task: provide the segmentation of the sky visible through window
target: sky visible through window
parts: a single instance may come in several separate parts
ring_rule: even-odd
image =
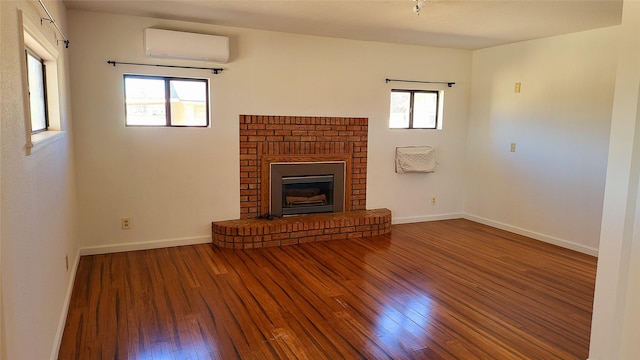
[[[44,79],[44,67],[42,61],[27,51],[28,77],[29,95],[31,118],[32,132],[42,131],[47,129],[46,94]]]

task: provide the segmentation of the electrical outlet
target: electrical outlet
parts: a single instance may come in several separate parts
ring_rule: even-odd
[[[514,91],[516,93],[520,93],[521,91],[521,84],[520,82],[516,82],[515,84]]]
[[[510,146],[510,152],[515,152],[516,150],[516,143],[511,143]]]
[[[431,205],[436,205],[437,201],[436,202],[436,198],[434,195],[431,199]]]
[[[121,226],[123,230],[131,229],[132,227],[132,223],[131,218],[127,217],[123,217],[122,219],[121,217]]]

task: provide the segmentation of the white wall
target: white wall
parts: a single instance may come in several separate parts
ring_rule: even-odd
[[[602,208],[617,54],[618,26],[518,43],[474,51],[473,55],[471,99],[468,134],[465,212],[468,218],[591,254],[597,253]],[[515,82],[521,82],[521,93],[514,93]],[[510,143],[516,143],[516,152],[510,152]]]
[[[6,352],[7,348],[6,343],[6,338],[4,334],[4,321],[3,310],[2,273],[2,207],[0,202],[0,360],[4,358],[6,359]],[[4,105],[1,101],[3,95],[0,95],[0,124],[3,124],[3,109]],[[4,28],[2,26],[3,22],[3,6],[0,6],[0,30]],[[0,190],[2,187],[2,158],[0,155]],[[0,126],[0,150],[2,147],[2,126]],[[1,80],[4,75],[0,75],[0,94],[2,94],[2,84]],[[2,50],[0,43],[0,55]]]
[[[607,173],[598,264],[594,302],[590,350],[590,360],[621,359],[640,359],[640,345],[638,338],[640,331],[640,313],[638,306],[640,299],[640,200],[640,106],[640,44],[638,37],[640,30],[640,3],[636,1],[624,1],[623,16],[619,48],[619,56],[611,130],[609,153],[609,164]]]
[[[37,25],[45,13],[36,1],[1,1],[1,46],[0,59],[1,65],[0,102],[2,118],[1,127],[1,169],[2,176],[0,210],[1,214],[2,318],[2,356],[7,359],[46,359],[55,352],[64,322],[65,304],[72,271],[66,271],[64,255],[69,254],[70,265],[75,264],[78,245],[75,188],[69,110],[67,53],[62,45],[58,46],[60,70],[61,121],[68,135],[31,155],[26,155],[26,130],[21,65],[24,60],[24,51],[19,42],[23,29],[18,22],[18,9],[22,9],[25,17]],[[66,24],[64,5],[60,2],[46,2],[50,11],[64,30]],[[45,22],[40,28],[42,34],[55,45],[56,35],[51,25]]]
[[[163,241],[167,244],[210,241],[210,221],[239,218],[239,177],[238,120],[240,114],[348,116],[369,118],[369,141],[368,208],[386,207],[392,210],[397,221],[445,216],[461,213],[461,196],[471,55],[469,51],[429,48],[308,36],[80,11],[70,11],[72,82],[81,236],[86,252],[131,249],[145,242]],[[124,127],[124,113],[122,76],[124,72],[202,77],[211,77],[212,125],[211,129],[128,128]],[[143,30],[147,27],[207,33],[231,37],[231,58],[221,75],[213,75],[206,71],[176,70],[121,65],[114,67],[107,65],[107,60],[195,66],[210,64],[196,62],[145,58],[143,52]],[[403,84],[385,84],[385,78],[456,81],[458,85],[446,90],[444,131],[388,130],[389,89],[416,87]],[[399,175],[394,173],[394,150],[398,145],[433,145],[437,147],[440,166],[435,174]],[[132,217],[133,229],[120,230],[120,217]],[[438,196],[438,206],[430,205],[431,195]]]
[[[5,325],[4,323],[3,306],[2,275],[2,235],[2,207],[0,202],[0,359],[6,359],[6,352],[7,350],[5,333],[4,329]],[[1,102],[3,89],[1,80],[4,75],[0,72],[0,95],[0,124],[3,124],[3,112],[4,104]],[[2,26],[3,22],[3,12],[4,7],[0,5],[0,30],[4,28]],[[2,187],[2,158],[0,155],[0,190]],[[2,126],[0,126],[0,150],[2,147]],[[0,55],[2,52],[1,43],[0,45]]]

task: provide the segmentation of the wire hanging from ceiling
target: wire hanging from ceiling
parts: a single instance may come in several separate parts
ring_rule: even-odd
[[[415,0],[415,4],[413,8],[413,12],[417,15],[419,16],[422,9],[424,5],[425,1],[426,0]]]
[[[56,29],[60,35],[61,35],[63,40],[56,40],[56,43],[59,43],[59,41],[63,41],[65,45],[65,48],[69,48],[69,44],[70,42],[66,36],[63,33],[57,22],[55,20],[45,5],[42,0],[38,0],[39,3],[44,10],[47,16],[46,18],[41,18],[40,21],[42,26],[43,22],[43,21],[47,21],[52,24],[53,24]]]

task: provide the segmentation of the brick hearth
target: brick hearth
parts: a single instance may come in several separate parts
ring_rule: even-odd
[[[366,210],[367,141],[368,137],[368,118],[270,116],[240,115],[240,220],[213,222],[213,243],[221,247],[247,248],[293,244],[304,242],[384,234],[390,231],[391,213],[388,209]],[[257,218],[269,213],[269,167],[272,162],[323,162],[328,161],[345,161],[345,212],[289,217],[271,221]]]
[[[341,213],[330,213],[287,217],[273,220],[257,219],[245,219],[214,222],[212,226],[214,244],[221,247],[239,249],[256,248],[297,244],[320,241],[367,237],[385,234],[391,232],[391,211],[387,209],[378,209],[376,210],[363,210]]]

